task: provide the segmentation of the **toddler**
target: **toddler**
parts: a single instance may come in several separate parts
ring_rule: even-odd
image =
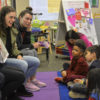
[[[57,77],[56,76],[55,81],[60,82],[64,82],[65,83],[69,81],[73,80],[77,78],[81,78],[86,77],[88,70],[88,64],[86,62],[84,57],[83,56],[84,52],[86,48],[86,46],[83,40],[79,39],[78,39],[74,45],[72,52],[73,58],[71,62],[71,64],[67,70],[66,71],[62,71],[62,77]]]

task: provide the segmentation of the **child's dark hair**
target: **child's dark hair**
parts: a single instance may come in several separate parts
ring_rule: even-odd
[[[99,97],[100,99],[99,95],[100,97],[100,68],[94,68],[96,69],[92,69],[92,70],[88,72],[88,78],[87,76],[88,80],[88,95],[89,95],[93,92],[97,93],[98,95],[98,100],[100,100]],[[97,100],[97,99],[96,98],[96,100]]]
[[[74,46],[78,46],[82,52],[85,52],[86,49],[86,45],[82,39],[78,39],[75,43]]]
[[[68,32],[67,30],[65,37],[65,41],[66,41],[70,44],[68,40],[71,39],[80,39],[80,37],[79,33],[74,31],[75,30],[69,30]]]
[[[92,46],[87,48],[86,51],[88,51],[92,53],[94,53],[94,51],[98,60],[100,57],[100,45],[94,45]]]
[[[23,17],[25,14],[29,14],[33,16],[33,13],[29,10],[23,10],[19,15],[19,17]]]

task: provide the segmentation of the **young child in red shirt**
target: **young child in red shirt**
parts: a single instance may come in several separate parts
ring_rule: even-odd
[[[71,64],[67,70],[62,71],[62,77],[57,77],[56,76],[55,81],[60,82],[64,82],[65,83],[69,81],[71,81],[77,78],[82,78],[86,77],[88,70],[88,64],[87,64],[83,55],[86,48],[86,46],[83,40],[79,39],[78,39],[74,45],[72,52],[73,58],[71,62]]]

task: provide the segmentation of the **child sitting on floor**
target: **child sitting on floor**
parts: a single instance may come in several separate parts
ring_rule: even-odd
[[[73,58],[71,62],[71,64],[67,70],[66,71],[62,71],[62,77],[57,77],[56,76],[55,81],[60,82],[66,83],[67,82],[73,80],[77,78],[81,78],[86,77],[88,70],[88,64],[86,62],[84,57],[83,56],[84,52],[86,48],[86,46],[83,40],[79,39],[79,41],[78,39],[74,45],[72,52],[73,56]]]
[[[88,81],[87,80],[88,94],[88,98],[89,96],[88,100],[100,100],[100,68],[94,68],[96,69],[91,69],[93,70],[89,71],[87,79]]]
[[[81,98],[86,97],[87,92],[88,90],[87,89],[86,82],[86,78],[82,79],[76,79],[72,82],[68,82],[67,85],[71,87],[71,91],[69,92],[69,96],[72,98]],[[100,59],[99,61],[100,57],[100,46],[99,45],[95,45],[91,47],[88,47],[85,52],[85,57],[89,65],[89,71],[92,69],[96,68],[100,68]]]

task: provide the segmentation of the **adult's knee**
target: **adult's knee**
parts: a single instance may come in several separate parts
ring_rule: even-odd
[[[26,61],[22,60],[22,61],[19,66],[21,70],[25,73],[26,73],[28,69],[28,65]]]
[[[37,58],[35,58],[35,62],[38,67],[40,64],[40,60]]]

